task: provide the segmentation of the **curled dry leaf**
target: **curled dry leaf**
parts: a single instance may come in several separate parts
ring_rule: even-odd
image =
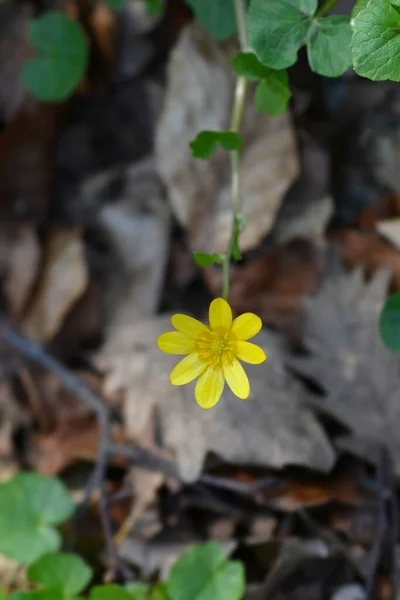
[[[250,398],[246,401],[240,400],[226,390],[217,406],[211,410],[203,410],[195,403],[193,385],[178,387],[170,386],[168,375],[177,358],[162,353],[156,346],[156,340],[159,334],[171,328],[168,317],[163,317],[136,325],[121,322],[111,331],[106,344],[97,356],[97,365],[106,372],[105,389],[107,393],[125,389],[125,419],[128,435],[134,439],[146,425],[155,404],[158,410],[160,435],[164,446],[174,451],[181,476],[186,481],[194,481],[200,475],[207,452],[213,451],[225,460],[240,464],[265,465],[278,468],[288,464],[300,465],[328,472],[334,461],[334,453],[322,429],[306,405],[308,398],[301,385],[285,371],[283,364],[283,349],[280,339],[265,331],[260,333],[257,342],[271,358],[262,366],[249,365],[247,370],[251,384]]]
[[[169,67],[169,80],[164,111],[159,123],[156,142],[160,170],[168,189],[173,210],[181,224],[187,229],[192,249],[213,252],[225,252],[230,237],[231,225],[231,193],[229,156],[226,151],[218,150],[211,159],[205,161],[193,158],[188,144],[202,130],[225,130],[229,126],[232,94],[236,83],[229,58],[236,49],[232,42],[218,43],[212,39],[202,27],[194,22],[184,30],[171,56]],[[245,207],[247,226],[241,238],[242,249],[254,248],[271,228],[283,196],[298,174],[298,156],[289,114],[273,117],[256,111],[253,100],[250,96],[245,113],[242,136],[246,141],[241,154],[242,182],[242,194],[246,198]]]
[[[373,450],[383,444],[387,445],[392,454],[397,475],[400,473],[400,441],[398,433],[400,426],[400,381],[399,358],[385,348],[379,336],[378,323],[380,311],[387,294],[390,271],[378,271],[369,283],[365,283],[361,270],[356,270],[349,275],[344,273],[328,278],[315,297],[308,300],[306,305],[307,315],[304,332],[304,344],[310,352],[309,356],[292,359],[291,364],[299,372],[317,382],[327,392],[327,398],[318,404],[319,408],[347,426],[356,437],[347,439],[346,447],[368,460],[373,460]]]
[[[75,228],[54,230],[49,233],[44,250],[44,264],[39,284],[22,324],[23,331],[32,340],[43,343],[49,341],[58,331],[64,318],[75,302],[85,291],[88,281],[88,274],[85,260],[83,243],[80,230]]]

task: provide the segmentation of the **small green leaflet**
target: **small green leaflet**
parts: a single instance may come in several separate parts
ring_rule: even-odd
[[[258,59],[254,53],[238,52],[232,59],[232,64],[235,71],[238,75],[245,77],[250,80],[261,80],[256,89],[255,96],[255,102],[258,110],[274,115],[286,112],[288,104],[291,94],[289,86],[288,76],[286,70],[276,70],[263,65]]]
[[[390,350],[400,355],[400,294],[398,293],[391,296],[385,303],[380,314],[379,327],[381,338],[386,347]]]
[[[61,537],[54,527],[70,517],[74,508],[74,504],[70,495],[65,487],[59,479],[43,477],[34,473],[21,473],[12,479],[0,485],[0,553],[14,559],[23,564],[31,564],[44,554],[57,551],[61,543]]]
[[[47,101],[61,101],[67,98],[79,83],[86,71],[88,60],[88,44],[84,34],[79,24],[62,12],[52,11],[46,13],[33,21],[30,30],[30,41],[32,45],[38,52],[37,56],[27,61],[23,66],[22,77],[25,84],[31,93],[39,99]]]
[[[29,567],[28,576],[29,581],[42,584],[44,588],[62,592],[64,600],[72,599],[84,589],[89,583],[92,577],[92,570],[78,555],[65,553],[46,554]]]
[[[244,596],[245,586],[244,568],[240,562],[228,560],[221,546],[213,541],[202,545],[195,546],[186,551],[171,568],[169,580],[167,584],[167,592],[171,600],[239,600]]]
[[[255,94],[255,102],[257,110],[273,115],[285,113],[291,96],[289,85],[287,72],[284,70],[276,71],[272,70],[269,76],[258,83]]]
[[[367,6],[359,12],[354,20],[353,29],[352,47],[354,68],[359,75],[374,80],[383,80],[400,81],[400,8],[387,0],[369,0]]]
[[[194,251],[193,254],[195,262],[201,267],[209,267],[215,264],[222,264],[225,257],[225,254],[212,253],[212,254]]]
[[[193,10],[198,21],[217,39],[222,40],[227,38],[236,31],[236,21],[233,0],[185,0],[189,7]]]
[[[215,151],[219,145],[226,150],[238,150],[244,141],[235,132],[227,131],[201,131],[194,140],[191,141],[189,145],[191,148],[193,157],[197,158],[206,159],[210,157]]]
[[[308,33],[307,40],[307,49],[308,59],[311,69],[318,74],[327,77],[337,77],[343,74],[352,64],[352,55],[350,46],[352,35],[352,30],[349,17],[343,16],[329,16],[313,20],[313,21]]]
[[[274,69],[284,69],[294,64],[297,59],[297,52],[305,42],[308,30],[310,26],[312,17],[317,9],[317,0],[252,0],[247,16],[247,26],[250,46],[263,64]]]

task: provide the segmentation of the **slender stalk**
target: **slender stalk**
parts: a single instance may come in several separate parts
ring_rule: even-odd
[[[225,256],[223,264],[223,272],[222,295],[227,301],[229,297],[230,275],[230,265],[235,235],[236,220],[236,216],[241,210],[242,199],[241,196],[240,171],[240,158],[238,149],[230,152],[231,160],[231,180],[233,211],[232,226],[231,236],[228,251]],[[236,133],[239,133],[243,119],[248,87],[248,80],[243,77],[238,77],[236,83],[230,126],[230,130]],[[242,51],[246,51],[248,47],[246,25],[245,21],[246,15],[244,0],[233,0],[234,4],[240,45]]]
[[[315,17],[318,18],[323,16],[331,10],[338,0],[326,0],[324,4],[319,8],[315,14]]]

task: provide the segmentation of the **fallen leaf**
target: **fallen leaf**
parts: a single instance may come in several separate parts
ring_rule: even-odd
[[[67,313],[86,289],[88,282],[88,275],[80,229],[61,229],[51,231],[48,235],[44,250],[44,264],[38,287],[22,323],[21,328],[30,339],[43,343],[49,341],[58,331]]]
[[[331,477],[321,481],[312,481],[290,480],[280,489],[275,493],[270,494],[267,492],[268,505],[284,511],[292,512],[303,508],[319,506],[326,504],[332,501],[345,504],[356,505],[362,501],[362,497],[361,490],[354,478],[342,476],[343,477]]]
[[[27,302],[33,285],[38,273],[41,255],[41,251],[36,233],[31,226],[20,225],[14,228],[11,236],[7,236],[6,241],[7,245],[6,270],[4,289],[10,307],[11,315],[15,318],[19,317]]]
[[[325,260],[324,251],[310,241],[301,239],[294,239],[287,243],[268,250],[260,257],[249,261],[244,265],[233,269],[230,291],[230,303],[234,312],[238,314],[249,311],[260,315],[266,323],[279,327],[285,326],[301,314],[303,297],[312,294],[316,291],[318,283],[323,271]],[[214,269],[206,269],[204,276],[213,294],[219,294],[221,283],[221,273]]]
[[[180,474],[185,481],[195,481],[200,474],[207,452],[213,451],[227,461],[239,464],[267,465],[278,468],[288,464],[300,465],[328,472],[334,461],[334,454],[324,432],[306,405],[308,396],[299,383],[285,371],[283,363],[283,346],[280,339],[265,330],[260,334],[257,343],[262,346],[270,358],[263,366],[248,365],[248,370],[251,383],[250,399],[242,402],[226,389],[221,400],[213,410],[203,410],[195,403],[193,385],[178,387],[170,386],[168,378],[172,366],[177,362],[175,358],[161,352],[156,346],[156,336],[171,328],[168,317],[161,317],[145,323],[134,324],[127,322],[118,322],[110,332],[107,342],[95,359],[98,365],[106,372],[105,387],[106,394],[125,389],[125,420],[128,436],[135,438],[147,424],[153,405],[158,408],[160,437],[164,446],[175,452]]]
[[[389,244],[382,240],[375,232],[361,231],[350,229],[333,231],[328,234],[328,238],[332,245],[338,250],[346,265],[351,268],[359,266],[363,266],[366,270],[366,274],[369,275],[380,269],[386,268],[391,270],[395,281],[396,289],[400,289],[400,253]]]
[[[391,219],[379,221],[376,225],[376,228],[379,234],[392,244],[397,250],[400,250],[400,217]]]
[[[398,434],[400,426],[400,408],[399,395],[400,379],[399,358],[385,348],[379,336],[378,323],[380,311],[387,294],[390,271],[379,271],[365,284],[361,269],[348,274],[340,273],[327,279],[317,294],[306,302],[306,318],[304,330],[304,344],[310,355],[293,359],[289,362],[299,373],[317,382],[327,392],[327,397],[318,403],[319,408],[349,428],[355,437],[357,453],[367,460],[373,460],[372,449],[385,443],[391,452],[395,463],[396,473],[400,474],[400,440]]]
[[[219,43],[213,40],[200,25],[194,23],[184,29],[171,55],[168,76],[168,86],[164,111],[159,122],[156,145],[159,167],[167,187],[172,207],[178,220],[188,232],[192,250],[211,252],[224,252],[230,239],[231,227],[231,190],[229,156],[226,151],[218,150],[210,160],[205,161],[193,158],[188,144],[202,130],[223,131],[229,125],[232,95],[236,79],[229,60],[236,48],[236,42]],[[241,154],[242,194],[246,198],[245,211],[247,226],[241,237],[241,246],[244,250],[256,246],[271,228],[283,196],[298,174],[298,160],[293,128],[288,114],[273,117],[256,111],[250,94],[241,134],[246,143]]]

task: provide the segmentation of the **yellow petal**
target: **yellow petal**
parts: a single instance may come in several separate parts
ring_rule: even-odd
[[[215,365],[210,365],[199,378],[196,384],[195,393],[196,400],[200,407],[204,409],[212,408],[217,403],[221,396],[225,384],[222,368],[213,366]]]
[[[247,340],[258,334],[262,327],[262,322],[260,318],[256,315],[252,313],[244,313],[238,317],[233,321],[231,330],[236,336],[240,340]]]
[[[170,380],[171,384],[179,386],[189,383],[201,374],[205,369],[207,365],[200,361],[197,353],[192,353],[187,356],[178,363],[172,370],[170,374]]]
[[[267,357],[263,349],[257,345],[246,341],[237,341],[236,343],[237,349],[236,354],[237,358],[245,362],[252,364],[259,364],[265,361]]]
[[[231,309],[229,305],[225,300],[221,298],[217,298],[212,301],[209,308],[209,320],[211,329],[214,331],[223,329],[228,331],[232,323],[232,313]]]
[[[196,348],[194,340],[189,338],[183,334],[177,331],[172,332],[167,332],[158,337],[157,343],[160,349],[166,353],[175,354],[188,354],[194,352]]]
[[[237,359],[230,360],[223,357],[223,370],[224,376],[232,392],[241,399],[246,399],[250,392],[250,387],[248,378],[242,366]]]
[[[172,315],[171,321],[172,325],[180,332],[190,338],[195,339],[203,332],[208,329],[207,326],[196,319],[187,315],[180,314]]]

